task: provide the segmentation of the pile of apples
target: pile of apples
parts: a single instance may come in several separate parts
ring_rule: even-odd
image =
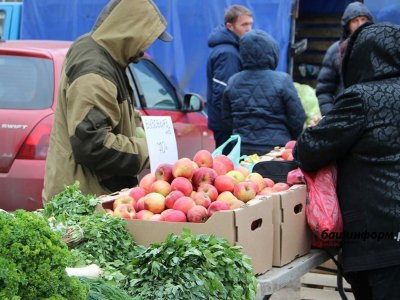
[[[119,197],[113,203],[113,210],[108,210],[109,214],[127,219],[135,219],[178,222],[194,222],[198,223],[205,222],[217,211],[237,209],[258,195],[268,195],[272,193],[287,190],[289,185],[283,182],[274,183],[271,179],[262,177],[259,173],[250,173],[247,168],[240,166],[235,167],[229,157],[222,154],[213,157],[209,150],[199,150],[192,159],[185,157],[178,160],[173,164],[163,163],[158,166],[154,173],[145,174],[139,182],[139,186],[131,188],[127,194]]]
[[[278,146],[278,150],[281,150],[281,152],[280,156],[279,156],[274,159],[279,160],[294,160],[293,153],[294,146],[296,145],[296,141],[295,140],[291,140],[286,143],[286,145],[282,148],[284,149],[279,149],[279,147]]]

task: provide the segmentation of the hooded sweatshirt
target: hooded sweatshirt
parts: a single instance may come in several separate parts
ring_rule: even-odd
[[[98,196],[136,185],[138,175],[148,164],[148,151],[145,139],[136,137],[136,127],[140,122],[140,114],[134,110],[131,97],[132,91],[125,70],[129,63],[139,59],[147,48],[163,33],[166,27],[165,19],[151,0],[111,0],[99,16],[91,32],[77,39],[69,49],[63,67],[54,122],[46,164],[43,198],[44,203],[63,190],[65,185],[71,185],[76,181],[80,181],[80,190],[85,194],[94,194]]]
[[[243,70],[231,77],[225,90],[223,102],[223,113],[224,123],[230,126],[227,130],[232,130],[234,134],[241,135],[241,147],[244,154],[252,154],[256,153],[260,155],[267,153],[276,146],[282,146],[292,139],[297,139],[303,128],[306,116],[291,78],[287,73],[276,71],[279,57],[279,48],[272,36],[262,30],[252,30],[244,35],[240,40],[240,55],[243,65]]]
[[[373,19],[372,15],[368,9],[363,3],[357,1],[349,4],[344,11],[341,21],[342,31],[341,40],[336,42],[329,47],[322,62],[322,66],[317,78],[316,93],[319,103],[322,116],[326,114],[333,108],[335,97],[343,91],[343,84],[340,73],[341,66],[340,44],[349,37],[350,33],[348,24],[353,19],[360,16],[367,16],[371,22]]]

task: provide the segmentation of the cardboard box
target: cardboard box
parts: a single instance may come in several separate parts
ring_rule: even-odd
[[[298,257],[307,254],[311,248],[311,232],[307,224],[305,211],[306,205],[306,185],[294,185],[289,190],[277,193],[272,195],[273,203],[274,244],[273,255],[273,266],[279,267],[287,264]]]
[[[233,210],[216,212],[204,223],[196,223],[162,222],[143,220],[127,220],[126,228],[132,235],[137,243],[148,247],[151,243],[159,243],[164,241],[168,234],[173,233],[180,234],[183,228],[188,228],[195,234],[214,234],[219,237],[224,238],[232,245],[241,245],[243,253],[251,258],[253,269],[255,274],[261,274],[271,269],[272,265],[273,239],[273,233],[272,214],[273,204],[270,197],[259,197],[248,202],[244,207]],[[100,198],[103,202],[96,207],[97,211],[104,212],[106,208],[111,208],[113,200],[117,198],[118,194],[113,195]]]

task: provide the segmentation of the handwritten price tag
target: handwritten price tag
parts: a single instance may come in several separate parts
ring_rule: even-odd
[[[176,139],[171,118],[168,116],[142,116],[142,119],[148,146],[150,161],[150,166],[151,172],[154,172],[158,165],[162,163],[168,163],[172,164],[178,160],[178,155],[177,148]]]

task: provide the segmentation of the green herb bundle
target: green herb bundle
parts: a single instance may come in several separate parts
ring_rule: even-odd
[[[44,205],[43,214],[46,218],[54,217],[57,221],[61,222],[65,222],[72,223],[78,220],[83,216],[92,214],[95,210],[96,205],[99,201],[95,195],[85,195],[79,190],[80,185],[77,180],[73,185],[65,186],[63,191],[51,198],[51,200]]]
[[[142,300],[149,299],[186,299],[254,299],[257,285],[249,258],[242,253],[239,246],[232,246],[225,240],[212,235],[193,235],[189,230],[184,230],[180,236],[171,233],[163,243],[152,245],[133,260],[131,267],[131,279],[129,293]]]
[[[124,291],[118,288],[114,285],[102,279],[80,278],[81,282],[85,283],[85,284],[89,285],[90,289],[89,294],[86,300],[132,300],[132,298]]]
[[[95,213],[81,218],[79,224],[83,231],[83,242],[77,245],[71,252],[76,260],[76,265],[86,265],[94,263],[103,269],[104,273],[103,277],[118,283],[118,286],[122,288],[127,285],[128,278],[126,268],[132,259],[137,256],[140,251],[145,248],[138,247],[132,237],[125,228],[126,220],[119,218],[113,217],[108,214]]]
[[[68,299],[75,300],[86,299],[88,291],[88,287],[79,282],[77,278],[68,277],[65,268],[70,265],[72,257],[66,245],[61,241],[60,236],[52,231],[45,220],[38,215],[28,211],[18,210],[13,214],[0,213],[0,299]]]

